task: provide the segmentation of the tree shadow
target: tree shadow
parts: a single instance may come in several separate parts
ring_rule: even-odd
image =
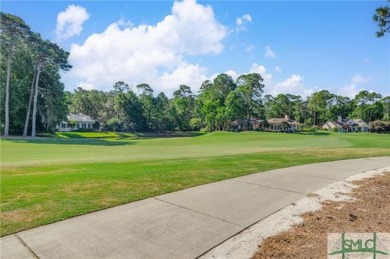
[[[327,136],[332,134],[328,132],[299,132],[296,134],[303,135],[308,135],[323,136]]]
[[[133,145],[137,143],[136,141],[132,140],[125,140],[127,141],[114,139],[94,138],[67,138],[45,137],[39,137],[33,138],[25,137],[27,138],[19,137],[10,137],[8,138],[2,138],[2,141],[5,141],[13,143],[22,143],[41,144],[45,144],[68,145],[82,145],[105,146],[114,146]]]
[[[135,133],[136,137],[137,138],[141,139],[146,138],[144,139],[157,138],[167,138],[190,137],[196,137],[204,135],[208,133],[198,132],[164,132],[160,133],[150,132],[145,132],[143,133]]]

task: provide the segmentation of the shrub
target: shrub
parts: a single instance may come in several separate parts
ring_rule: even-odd
[[[389,122],[379,121],[381,120],[377,120],[369,123],[370,129],[371,132],[382,133],[390,133],[390,124]]]
[[[305,132],[315,132],[320,128],[317,126],[306,126],[302,128],[302,131]]]

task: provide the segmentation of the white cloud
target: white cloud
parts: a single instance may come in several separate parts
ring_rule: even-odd
[[[359,85],[364,84],[365,84],[371,81],[371,78],[369,77],[365,77],[359,74],[356,74],[351,78],[349,83],[339,88],[338,94],[344,96],[346,96],[350,98],[354,98],[360,91],[365,90],[361,87],[359,87]]]
[[[267,73],[267,71],[265,67],[256,63],[253,63],[249,71],[239,72],[236,71],[231,69],[227,71],[223,72],[224,73],[232,77],[233,80],[236,81],[238,77],[244,74],[253,73],[259,73],[265,81],[263,83],[267,86],[271,83],[272,79],[272,74]],[[215,79],[220,73],[216,73],[207,78],[205,80],[207,79],[211,81]]]
[[[213,9],[209,6],[197,4],[195,0],[187,0],[179,2],[174,2],[171,14],[155,25],[142,25],[134,26],[130,23],[122,21],[111,24],[101,33],[90,35],[82,45],[75,44],[71,47],[70,62],[74,67],[68,75],[79,78],[83,84],[92,85],[98,89],[109,90],[115,82],[121,80],[126,82],[130,85],[135,85],[141,83],[149,83],[156,92],[163,91],[168,93],[177,89],[180,84],[188,84],[196,92],[205,77],[206,69],[196,64],[189,64],[184,60],[188,56],[208,54],[217,54],[223,51],[224,47],[222,41],[227,35],[227,29],[215,19]]]
[[[280,73],[282,72],[280,67],[279,66],[275,66],[274,69],[275,72]]]
[[[348,97],[352,99],[353,98],[362,90],[364,89],[362,88],[360,88],[356,85],[352,84],[348,84],[343,86],[338,90],[338,95],[340,95]]]
[[[269,82],[272,78],[272,74],[267,73],[266,68],[263,66],[256,63],[254,63],[251,68],[249,72],[252,73],[257,73],[261,75],[264,80],[264,84],[265,83]]]
[[[354,84],[363,84],[367,83],[371,81],[371,78],[369,77],[365,77],[359,74],[355,74],[351,79],[351,83]]]
[[[266,49],[265,53],[265,57],[270,58],[275,58],[276,56],[276,55],[269,45],[267,45],[265,49]]]
[[[304,87],[303,82],[303,78],[302,76],[293,74],[289,79],[288,77],[285,81],[275,84],[273,87],[272,85],[268,91],[268,92],[274,96],[275,96],[282,93],[283,94],[288,94],[286,93],[292,94],[299,95],[303,98],[307,98],[306,97],[311,95],[314,91],[314,89],[309,89]]]
[[[62,39],[67,39],[73,36],[80,34],[83,29],[83,23],[89,19],[89,15],[85,8],[75,5],[69,5],[65,11],[59,13],[57,17],[56,34],[57,38],[61,40]]]
[[[237,80],[237,79],[240,75],[236,72],[233,70],[229,70],[225,72],[227,75],[231,76],[233,80]]]
[[[247,30],[247,24],[251,22],[252,22],[252,17],[248,14],[246,14],[241,17],[238,17],[236,20],[236,31],[243,31]]]
[[[303,83],[303,77],[299,75],[294,74],[290,77],[283,81],[275,84],[272,74],[267,72],[267,70],[265,66],[255,63],[254,62],[249,70],[241,73],[233,70],[229,70],[224,72],[233,78],[235,81],[240,75],[250,73],[259,73],[264,79],[263,83],[265,86],[264,90],[265,94],[270,94],[276,96],[281,93],[286,94],[291,94],[300,95],[304,99],[309,96],[314,92],[318,90],[318,87],[310,88],[306,88]],[[217,73],[206,79],[212,80],[220,73]]]
[[[205,75],[205,68],[203,68],[198,65],[188,64],[183,62],[177,69],[170,73],[165,73],[155,81],[150,83],[153,85],[160,85],[160,91],[162,91],[166,94],[170,95],[174,90],[178,89],[179,85],[182,84],[190,86],[197,86],[192,88],[193,93],[197,93],[197,89],[205,80],[209,79]]]

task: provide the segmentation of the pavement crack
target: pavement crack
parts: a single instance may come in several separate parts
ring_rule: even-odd
[[[302,172],[296,172],[296,174],[304,176],[312,177],[317,178],[324,179],[339,180],[338,178],[327,177],[323,176],[311,175],[306,174]]]
[[[234,180],[241,183],[243,183],[253,185],[260,186],[273,189],[284,191],[290,192],[298,194],[305,194],[307,193],[295,191],[287,189],[271,186],[266,185],[262,184],[248,182],[240,180]]]
[[[274,211],[251,224],[245,227],[241,230],[237,232],[229,237],[225,239],[218,244],[217,244],[201,254],[198,256],[194,258],[199,259],[201,258],[209,252],[223,243],[229,240],[230,239],[240,235],[242,233],[248,229],[269,217],[281,211],[289,206],[293,206],[293,203],[291,203],[287,205]]]
[[[214,216],[201,212],[185,207],[174,203],[163,200],[156,197],[154,197],[155,200],[169,204],[186,210],[199,214],[216,219],[239,227],[243,228],[246,227],[239,224],[228,221]]]
[[[18,239],[21,244],[25,247],[26,247],[26,248],[34,258],[39,259],[38,255],[28,246],[18,234],[14,234],[15,238]]]

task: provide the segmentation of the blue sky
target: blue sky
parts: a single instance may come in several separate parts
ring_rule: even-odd
[[[89,89],[110,90],[115,82],[121,80],[132,86],[142,83],[149,83],[156,93],[163,91],[169,95],[181,84],[188,84],[196,94],[203,80],[214,78],[217,74],[226,72],[234,78],[244,73],[259,72],[265,80],[265,92],[270,94],[289,93],[307,96],[315,91],[326,89],[334,93],[352,97],[360,90],[376,91],[384,95],[390,95],[390,35],[379,39],[375,37],[376,25],[372,19],[375,9],[388,3],[384,1],[205,1],[186,0],[177,2],[171,1],[2,1],[0,10],[22,17],[34,32],[39,32],[45,38],[56,42],[71,53],[70,59],[73,69],[61,77],[68,91],[80,86]]]

